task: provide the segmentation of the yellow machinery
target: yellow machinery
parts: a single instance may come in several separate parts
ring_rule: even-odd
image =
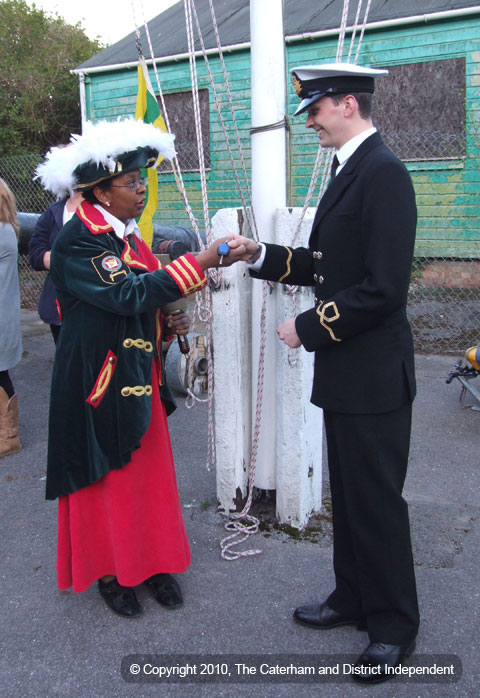
[[[480,375],[480,344],[466,350],[465,355],[465,366],[461,360],[458,361],[450,372],[446,380],[447,383],[451,383],[456,378],[461,384],[462,388],[460,396],[460,402],[463,407],[468,407],[476,411],[480,411],[480,389],[473,384],[473,380]],[[467,393],[474,399],[475,403],[471,405],[464,404]]]

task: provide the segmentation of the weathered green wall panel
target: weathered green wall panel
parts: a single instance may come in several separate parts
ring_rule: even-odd
[[[465,160],[407,163],[416,189],[419,215],[417,255],[424,256],[480,257],[480,24],[476,16],[452,21],[434,22],[366,32],[358,62],[376,66],[387,66],[452,58],[466,58],[467,155]],[[222,207],[237,206],[241,204],[207,72],[203,60],[197,60],[197,70],[200,87],[209,89],[210,98],[210,142],[211,166],[207,174],[210,217]],[[134,68],[125,71],[96,74],[86,77],[87,118],[95,120],[134,113],[137,87],[137,73]],[[305,131],[304,117],[290,118],[291,130],[290,204],[297,206],[303,205],[318,147],[318,140],[314,133]],[[225,56],[236,120],[240,134],[247,170],[250,166],[250,69],[248,52],[234,52]],[[167,225],[190,225],[171,173],[160,173],[160,202],[157,219]],[[305,63],[333,61],[336,53],[336,39],[291,44],[287,45],[287,69]],[[169,64],[160,64],[158,69],[164,93],[187,91],[191,89],[189,61],[179,61]],[[210,57],[210,65],[232,147],[235,165],[239,170],[239,179],[243,181],[219,58]],[[186,172],[184,178],[188,199],[201,227],[204,227],[199,172]],[[288,112],[292,115],[299,101],[289,85]],[[194,139],[194,113],[185,113],[182,118],[190,120]],[[151,71],[152,85],[156,84],[155,74]],[[344,56],[349,52],[346,38]]]
[[[480,191],[480,162],[478,150],[480,138],[476,139],[478,147],[474,147],[475,138],[471,135],[468,141],[466,159],[456,162],[457,169],[452,172],[452,164],[446,161],[444,170],[441,162],[435,163],[438,167],[428,172],[421,171],[417,163],[408,165],[416,188],[419,217],[416,254],[430,256],[447,254],[451,256],[478,256],[480,251],[480,208],[478,195]],[[466,92],[467,128],[471,133],[480,116],[480,62],[479,21],[472,19],[431,25],[415,25],[395,31],[379,31],[368,34],[362,45],[359,62],[371,65],[382,66],[449,58],[466,57]],[[304,166],[305,156],[313,157],[314,149],[303,140],[299,147],[301,154],[294,154],[293,166],[294,180],[294,196],[301,192],[300,179],[296,174],[297,168]],[[323,50],[312,58],[307,57],[308,47],[302,46],[295,50],[290,50],[289,57],[290,67],[303,62],[326,59]],[[299,127],[294,124],[294,138],[300,135]]]

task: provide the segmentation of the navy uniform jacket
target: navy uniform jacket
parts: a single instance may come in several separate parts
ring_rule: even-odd
[[[137,449],[150,423],[152,390],[159,390],[168,410],[174,405],[160,368],[160,386],[152,384],[152,366],[154,356],[161,361],[162,317],[159,307],[196,291],[205,283],[204,273],[190,253],[163,268],[142,241],[142,260],[127,243],[118,238],[99,210],[83,201],[72,219],[61,230],[52,248],[51,271],[62,315],[62,330],[57,344],[52,378],[46,496],[49,500],[75,491],[99,479],[110,470],[120,468],[130,461],[132,452]],[[149,259],[148,266],[142,261],[146,255]]]
[[[36,224],[34,232],[29,242],[28,255],[30,265],[37,271],[45,271],[43,260],[45,252],[50,251],[55,240],[63,225],[63,215],[67,198],[63,198],[48,207],[46,211],[41,215]],[[41,319],[48,324],[59,325],[60,321],[56,305],[56,291],[50,274],[46,277],[38,305],[38,312]]]
[[[348,160],[322,197],[314,220],[308,248],[291,248],[267,244],[265,261],[260,271],[250,272],[252,276],[289,284],[315,287],[315,307],[296,317],[296,330],[305,349],[315,353],[315,369],[311,401],[318,406],[331,411],[354,414],[383,413],[396,409],[415,397],[415,381],[413,340],[406,314],[406,306],[413,254],[416,225],[415,195],[409,174],[403,164],[384,144],[379,134],[375,133],[364,141]]]

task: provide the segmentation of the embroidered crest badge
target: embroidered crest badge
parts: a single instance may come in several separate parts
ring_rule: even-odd
[[[108,256],[103,258],[101,263],[103,268],[111,272],[117,271],[121,266],[121,261],[118,257],[111,255],[113,256]]]
[[[129,267],[118,257],[110,252],[105,252],[100,255],[91,259],[91,261],[97,273],[103,282],[109,284],[113,284],[118,282],[130,272]]]

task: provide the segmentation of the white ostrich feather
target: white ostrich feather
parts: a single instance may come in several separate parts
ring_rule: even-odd
[[[59,198],[73,192],[73,188],[77,183],[74,172],[78,166],[90,162],[108,167],[114,166],[116,157],[139,147],[148,146],[157,150],[162,157],[172,159],[175,154],[173,134],[166,133],[150,124],[130,118],[121,118],[114,122],[102,121],[95,123],[87,122],[82,135],[72,134],[69,145],[61,147],[54,147],[47,153],[45,161],[36,168],[35,174],[45,188],[52,192]]]

